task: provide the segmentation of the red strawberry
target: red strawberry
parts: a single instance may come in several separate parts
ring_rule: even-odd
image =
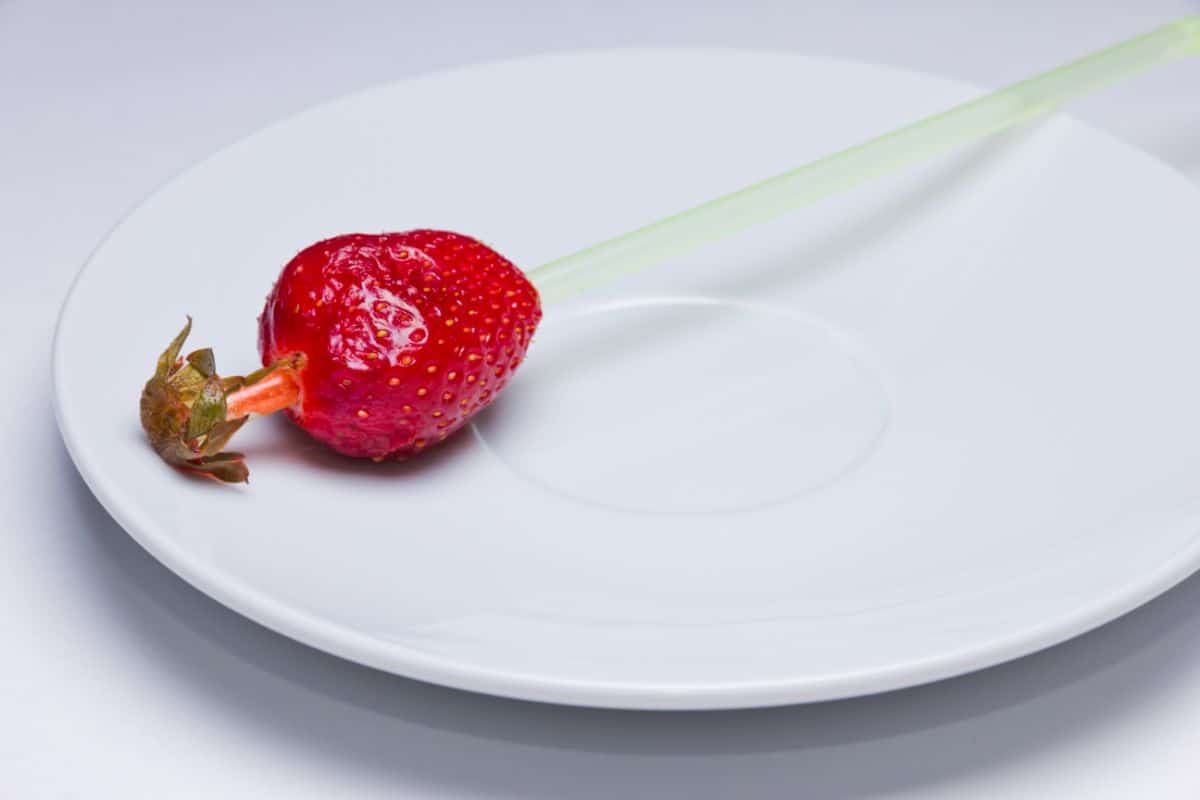
[[[225,480],[245,480],[239,456],[212,452],[214,435],[218,449],[247,414],[285,409],[289,417],[313,436],[347,456],[403,459],[447,438],[496,397],[522,359],[542,314],[536,289],[512,263],[475,239],[444,231],[416,230],[402,233],[345,235],[319,242],[302,251],[286,265],[267,299],[260,321],[259,345],[265,369],[244,378],[217,379],[207,350],[209,393],[207,401],[194,379],[180,382],[179,376],[193,369],[194,354],[165,373],[155,373],[143,395],[143,423],[161,456],[173,464],[211,474]],[[172,404],[162,401],[163,386],[191,385],[193,397],[183,388]],[[223,428],[211,432],[189,418],[197,416],[225,420]],[[178,339],[163,357],[173,363],[183,339]],[[221,415],[212,406],[220,393]],[[235,461],[242,472],[227,466]]]

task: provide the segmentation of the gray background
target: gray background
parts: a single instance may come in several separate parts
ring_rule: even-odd
[[[0,408],[4,458],[0,458],[0,664],[0,795],[16,797],[865,797],[1197,797],[1200,786],[1200,579],[1191,581],[1122,620],[1042,654],[942,684],[846,702],[754,712],[651,714],[573,710],[474,696],[377,673],[300,646],[244,620],[189,588],[142,552],[102,511],[78,479],[60,443],[50,412],[48,357],[54,315],[73,273],[102,235],[144,194],[187,164],[277,118],[360,86],[459,64],[537,52],[634,44],[714,44],[828,54],[906,66],[995,86],[1183,14],[1200,12],[1200,3],[1161,0],[940,3],[595,2],[87,3],[0,1],[0,334],[8,391]],[[1074,113],[1152,152],[1200,181],[1200,62],[1173,66],[1073,106]]]

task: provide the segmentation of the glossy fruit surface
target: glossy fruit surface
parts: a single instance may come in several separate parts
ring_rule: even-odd
[[[297,351],[306,357],[299,375],[300,401],[286,411],[290,418],[316,438],[346,455],[378,459],[407,457],[448,437],[494,400],[524,356],[542,313],[537,291],[518,268],[491,248],[469,237],[446,231],[415,230],[399,233],[342,235],[316,243],[301,251],[285,267],[269,295],[259,322],[259,346],[264,365]]]

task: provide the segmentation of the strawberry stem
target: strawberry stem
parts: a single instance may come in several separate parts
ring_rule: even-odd
[[[296,405],[300,400],[299,370],[303,368],[304,358],[298,354],[291,363],[278,366],[270,374],[254,383],[235,390],[226,396],[226,420],[234,420],[252,414],[264,416]]]

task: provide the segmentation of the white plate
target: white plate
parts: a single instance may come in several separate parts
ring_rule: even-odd
[[[369,90],[297,116],[230,147],[170,182],[116,228],[83,270],[64,308],[53,356],[59,424],[80,472],[109,511],[150,553],[204,592],[273,629],[344,657],[416,678],[503,695],[576,704],[641,708],[722,708],[822,700],[896,688],[972,670],[1045,647],[1116,617],[1180,581],[1200,564],[1200,316],[1195,234],[1200,192],[1145,154],[1070,119],[1059,117],[663,265],[549,315],[520,374],[500,404],[471,431],[409,465],[358,464],[330,455],[280,420],[260,421],[240,434],[254,477],[245,489],[200,482],[164,468],[141,437],[135,400],[157,354],[189,312],[197,317],[191,346],[213,345],[224,371],[243,372],[255,363],[255,314],[280,265],[306,243],[337,232],[440,226],[481,236],[522,265],[540,262],[972,96],[971,87],[888,68],[789,55],[701,50],[565,54],[475,67]]]

